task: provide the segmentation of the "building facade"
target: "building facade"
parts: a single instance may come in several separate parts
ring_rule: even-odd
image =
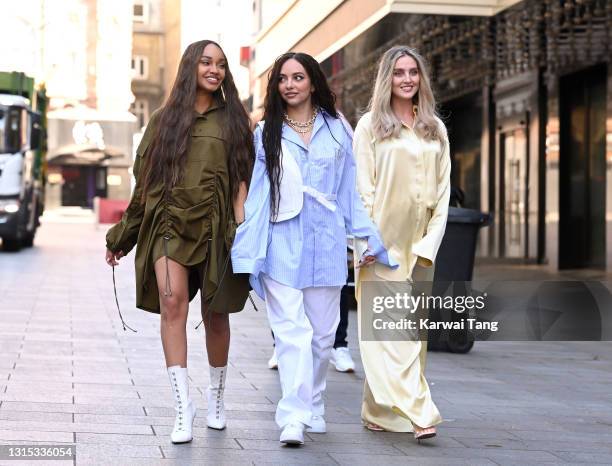
[[[182,53],[190,43],[205,39],[213,40],[221,44],[228,58],[236,84],[242,96],[248,98],[248,69],[240,66],[240,48],[250,42],[251,21],[248,0],[221,0],[213,2],[203,2],[199,0],[134,0],[133,9],[133,47],[131,64],[132,70],[132,91],[135,97],[131,107],[132,113],[137,116],[140,129],[146,125],[153,111],[162,106],[169,95],[177,72]]]
[[[581,268],[612,269],[612,2],[597,0],[456,1],[449,8],[449,2],[345,0],[326,3],[325,8],[300,1],[292,3],[270,28],[258,32],[256,50],[254,94],[260,95],[273,57],[289,50],[309,52],[321,62],[338,97],[339,106],[354,124],[368,105],[378,59],[391,45],[404,44],[417,48],[429,61],[441,114],[449,130],[453,165],[451,182],[465,192],[465,206],[493,213],[494,225],[481,231],[478,254],[498,261],[542,264],[552,270]]]
[[[136,118],[128,111],[132,100],[130,66],[132,43],[132,2],[121,0],[69,0],[58,2],[43,0],[34,0],[27,2],[18,2],[3,11],[3,22],[0,59],[0,68],[9,71],[22,71],[45,84],[50,101],[48,115],[48,175],[46,191],[46,208],[68,205],[92,207],[94,196],[125,198],[130,194],[129,168],[132,162],[132,138],[126,136],[134,132]]]
[[[133,43],[131,61],[132,82],[131,87],[134,98],[130,110],[138,118],[138,129],[146,126],[153,111],[162,106],[171,89],[178,66],[181,50],[180,42],[181,30],[181,0],[134,0],[133,9]]]

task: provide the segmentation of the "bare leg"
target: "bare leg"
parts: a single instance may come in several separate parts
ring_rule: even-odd
[[[202,316],[205,328],[205,338],[208,357],[210,376],[210,382],[207,391],[208,414],[207,415],[207,426],[214,429],[221,430],[226,427],[226,420],[224,402],[224,392],[227,369],[228,355],[230,338],[229,315],[216,313],[207,310],[207,307],[203,302],[202,307]]]
[[[227,365],[230,340],[230,332],[229,315],[212,312],[207,312],[205,304],[202,304],[202,316],[205,328],[206,347],[208,356],[209,365],[213,367],[224,367]]]
[[[155,270],[159,294],[161,311],[160,330],[163,348],[167,367],[176,366],[187,367],[187,348],[186,325],[189,301],[188,296],[188,270],[183,266],[169,258],[167,263],[171,289],[171,294],[165,295],[167,275],[166,270],[166,257],[162,257],[155,262]]]

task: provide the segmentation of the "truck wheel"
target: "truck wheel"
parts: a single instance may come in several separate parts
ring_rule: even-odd
[[[22,235],[21,238],[21,246],[27,248],[32,247],[34,243],[34,239],[36,234],[37,228],[37,226],[34,226],[33,230],[30,232],[26,230]]]
[[[26,233],[26,235],[22,238],[21,242],[21,246],[26,248],[33,247],[34,241],[35,232],[31,232],[33,233]]]
[[[21,246],[21,241],[17,239],[11,238],[3,238],[2,242],[3,248],[4,251],[11,252],[15,252],[20,250]]]

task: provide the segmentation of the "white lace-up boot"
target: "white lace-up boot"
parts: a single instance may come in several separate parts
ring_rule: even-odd
[[[210,366],[210,383],[207,392],[208,409],[207,422],[207,427],[214,429],[221,430],[226,427],[226,420],[223,396],[225,385],[227,366],[221,367],[214,367]]]
[[[187,368],[183,368],[179,366],[172,366],[167,368],[173,392],[173,396],[175,404],[176,417],[174,427],[171,436],[172,443],[183,443],[190,442],[193,437],[192,432],[193,420],[195,416],[196,409],[192,401],[189,396],[189,392]]]

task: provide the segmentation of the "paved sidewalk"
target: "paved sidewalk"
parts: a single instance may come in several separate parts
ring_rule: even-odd
[[[174,447],[169,440],[174,415],[158,332],[158,316],[134,309],[133,255],[128,256],[117,270],[118,291],[125,319],[139,333],[123,332],[114,304],[110,269],[104,264],[104,231],[89,224],[45,223],[41,229],[34,248],[17,253],[0,253],[0,443],[77,443],[77,464],[256,464],[427,465],[562,464],[593,463],[612,464],[612,343],[478,343],[469,355],[429,353],[428,376],[436,403],[447,422],[440,426],[438,437],[419,447],[408,434],[371,433],[360,427],[360,400],[364,374],[359,364],[356,374],[329,373],[327,399],[328,434],[310,434],[303,449],[280,447],[273,412],[280,393],[276,372],[266,369],[272,346],[264,312],[249,309],[232,317],[232,343],[227,388],[228,428],[221,432],[205,428],[207,369],[202,332],[193,328],[199,322],[197,303],[193,303],[189,321],[189,364],[193,395],[199,409],[193,443]],[[358,362],[355,314],[351,313],[350,336],[352,354]],[[0,464],[16,464],[0,460]]]

